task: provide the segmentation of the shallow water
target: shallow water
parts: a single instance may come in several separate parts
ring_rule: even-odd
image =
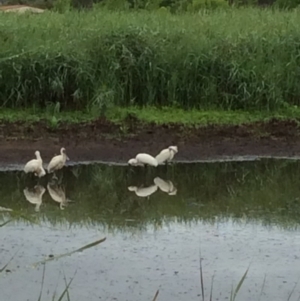
[[[71,300],[128,300],[132,301],[153,300],[155,293],[159,288],[158,300],[202,300],[199,269],[201,256],[206,300],[208,300],[213,276],[213,300],[230,300],[231,288],[236,286],[249,266],[249,272],[235,300],[287,300],[292,291],[291,300],[297,300],[300,294],[300,284],[295,287],[300,277],[299,263],[300,257],[300,207],[299,203],[300,189],[300,168],[298,161],[264,159],[260,161],[184,164],[143,169],[124,166],[92,165],[73,166],[65,168],[63,174],[59,174],[61,185],[51,185],[50,177],[41,179],[37,188],[37,179],[31,179],[19,171],[0,172],[0,210],[12,209],[0,213],[0,224],[10,221],[0,228],[0,269],[14,256],[12,260],[0,276],[1,301],[38,300],[43,281],[43,300],[51,300],[56,291],[55,301],[66,287],[64,274],[67,282],[74,277],[69,290]],[[51,255],[56,256],[70,252],[105,237],[106,241],[79,252],[40,264]],[[34,191],[36,195],[43,192],[41,204],[30,203],[26,197],[33,202]],[[53,199],[65,196],[72,202],[61,205]],[[42,281],[44,266],[46,275]],[[141,186],[145,189],[134,189]]]

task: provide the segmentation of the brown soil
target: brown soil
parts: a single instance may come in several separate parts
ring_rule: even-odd
[[[45,121],[29,125],[23,122],[12,123],[0,123],[0,164],[24,163],[34,157],[35,150],[40,150],[43,159],[46,163],[54,154],[58,154],[60,148],[64,146],[71,161],[87,161],[98,160],[116,162],[125,162],[140,152],[145,152],[155,155],[162,149],[170,145],[178,145],[179,153],[175,156],[175,160],[189,160],[218,159],[236,156],[285,156],[290,157],[300,155],[300,129],[296,121],[286,121],[272,120],[267,123],[257,123],[235,126],[209,126],[197,128],[187,128],[177,124],[159,125],[151,124],[143,124],[130,117],[121,125],[114,124],[104,119],[100,119],[93,122],[73,125],[61,124],[55,129],[48,126]]]

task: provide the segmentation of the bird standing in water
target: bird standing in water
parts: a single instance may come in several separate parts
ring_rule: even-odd
[[[163,164],[165,162],[170,162],[174,157],[177,152],[178,154],[178,147],[176,146],[170,146],[167,148],[162,150],[155,158],[157,160],[158,164]]]
[[[62,169],[65,165],[66,161],[69,160],[69,159],[66,153],[66,149],[65,148],[61,148],[60,153],[60,155],[54,156],[51,160],[49,164],[47,169],[48,171],[48,173],[54,173],[53,178],[57,179],[56,174],[55,176],[55,171]]]
[[[24,171],[27,175],[27,173],[32,173],[36,176],[40,178],[44,176],[46,173],[43,167],[43,162],[39,151],[36,151],[35,153],[36,159],[33,159],[26,163],[26,164],[24,167]]]
[[[136,157],[129,160],[128,163],[129,164],[135,166],[144,166],[146,164],[151,166],[155,166],[155,168],[158,164],[157,160],[152,156],[148,154],[144,153],[139,153]]]

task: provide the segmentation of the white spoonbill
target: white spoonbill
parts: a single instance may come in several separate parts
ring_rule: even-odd
[[[39,177],[39,178],[45,175],[46,173],[43,167],[43,162],[39,151],[36,151],[35,153],[36,159],[30,160],[29,163],[28,161],[24,167],[24,172],[27,173],[34,173],[34,175]]]
[[[136,157],[129,160],[128,163],[129,164],[135,166],[145,166],[143,165],[147,164],[151,166],[155,166],[155,168],[158,164],[157,160],[152,156],[148,154],[144,153],[139,153]]]
[[[152,185],[148,187],[144,187],[130,186],[128,188],[129,191],[134,191],[137,196],[142,197],[148,197],[152,194],[157,191],[158,188],[157,185]]]
[[[47,169],[49,173],[54,172],[57,170],[62,169],[65,164],[68,159],[69,161],[68,155],[67,157],[65,148],[61,148],[60,153],[60,155],[54,156],[51,160],[49,164]]]
[[[169,162],[174,158],[174,156],[178,151],[178,147],[176,146],[170,146],[167,148],[162,150],[155,158],[157,160],[158,164],[162,164],[166,161]]]
[[[25,198],[31,203],[36,205],[35,207],[35,211],[38,212],[42,203],[42,197],[46,190],[43,186],[37,185],[32,189],[25,188],[23,191]]]

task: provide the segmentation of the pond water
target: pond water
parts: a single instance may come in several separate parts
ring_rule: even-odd
[[[112,166],[101,164],[73,166],[66,167],[59,176],[59,184],[54,184],[50,178],[31,179],[20,171],[0,172],[0,269],[10,262],[0,274],[1,300],[10,301],[38,300],[42,290],[41,300],[58,300],[69,281],[73,279],[63,300],[79,301],[109,300],[152,301],[157,290],[160,290],[156,301],[202,300],[200,273],[200,261],[201,257],[204,294],[205,300],[209,300],[212,281],[213,300],[230,300],[231,291],[236,287],[249,266],[248,273],[235,300],[290,300],[296,300],[300,295],[300,251],[300,166],[298,161],[264,159],[250,162],[238,162],[177,164],[155,168],[136,168],[125,166]],[[77,252],[69,253],[103,238],[107,239]]]

